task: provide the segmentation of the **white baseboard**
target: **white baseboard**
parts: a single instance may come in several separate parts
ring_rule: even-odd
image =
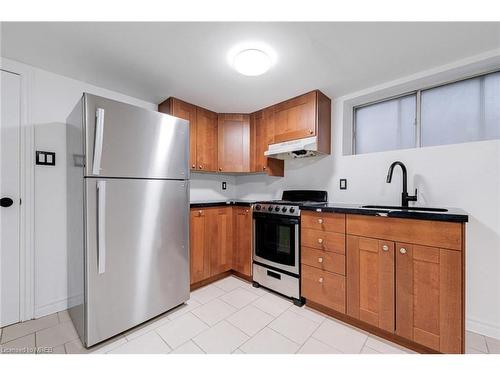
[[[466,330],[481,334],[490,337],[500,340],[500,326],[495,325],[490,323],[486,323],[473,318],[467,318],[466,321]]]
[[[35,314],[34,318],[37,318],[52,314],[61,311],[66,310],[68,307],[68,299],[64,299],[47,305],[35,307]]]

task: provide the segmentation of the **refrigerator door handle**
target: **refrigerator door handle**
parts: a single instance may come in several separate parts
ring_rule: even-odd
[[[98,270],[98,274],[102,274],[105,272],[106,262],[106,239],[105,235],[106,231],[105,225],[106,211],[106,181],[97,181],[97,247],[97,254]]]
[[[103,143],[104,121],[104,115],[105,111],[101,108],[97,108],[96,113],[95,141],[94,144],[94,154],[92,172],[95,175],[99,175],[101,168],[101,159]]]

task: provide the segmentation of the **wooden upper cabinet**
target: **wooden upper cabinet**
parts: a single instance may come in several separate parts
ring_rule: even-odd
[[[210,220],[212,224],[211,231],[211,238],[207,244],[210,248],[210,276],[212,276],[228,271],[232,268],[233,252],[233,215],[231,207],[226,207],[222,208],[214,208],[210,210]]]
[[[234,229],[234,242],[233,265],[234,270],[244,275],[248,276],[252,275],[252,213],[250,207],[233,207]]]
[[[196,167],[196,137],[197,131],[196,110],[196,106],[178,99],[171,97],[159,105],[159,112],[165,113],[183,119],[188,120],[190,123],[189,127],[190,133],[189,137],[190,147],[189,145],[190,153],[190,168],[194,170]]]
[[[250,172],[250,116],[245,114],[218,114],[218,171],[223,172]]]
[[[355,318],[392,333],[395,329],[395,295],[394,272],[394,242],[354,236],[347,236],[347,314]]]
[[[252,148],[251,157],[251,171],[256,172],[265,172],[269,175],[283,177],[284,175],[284,161],[279,159],[267,158],[264,154],[267,150],[269,144],[273,143],[274,139],[274,107],[270,107],[263,110],[256,112],[251,115],[251,144]]]
[[[326,154],[330,154],[331,116],[331,100],[318,90],[305,94],[278,104],[274,105],[274,136],[273,143],[277,143],[315,136],[317,136],[318,147],[318,151]]]
[[[210,255],[208,247],[206,245],[209,240],[209,229],[208,224],[211,218],[207,214],[207,210],[192,209],[190,215],[190,283],[192,284],[204,280],[210,276]]]
[[[198,107],[196,109],[197,128],[196,141],[196,158],[197,170],[204,171],[217,171],[218,145],[217,114],[202,108]]]
[[[443,353],[462,353],[464,349],[463,335],[462,292],[462,251],[451,250],[401,243],[396,243],[395,255],[396,261],[396,334]]]

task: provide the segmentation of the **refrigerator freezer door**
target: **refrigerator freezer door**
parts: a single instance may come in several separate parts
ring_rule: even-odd
[[[85,109],[85,176],[137,178],[189,179],[189,122],[175,117],[108,99],[84,93]]]
[[[91,346],[156,316],[186,301],[189,297],[189,181],[130,179],[99,179],[89,178],[85,180],[86,200],[86,224],[87,230],[86,245],[86,297],[85,306],[86,336],[83,340],[87,346]]]

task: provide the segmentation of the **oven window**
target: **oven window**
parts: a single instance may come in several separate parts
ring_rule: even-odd
[[[255,251],[256,255],[267,260],[285,265],[295,266],[295,223],[292,223],[285,219],[256,218],[255,223]]]

